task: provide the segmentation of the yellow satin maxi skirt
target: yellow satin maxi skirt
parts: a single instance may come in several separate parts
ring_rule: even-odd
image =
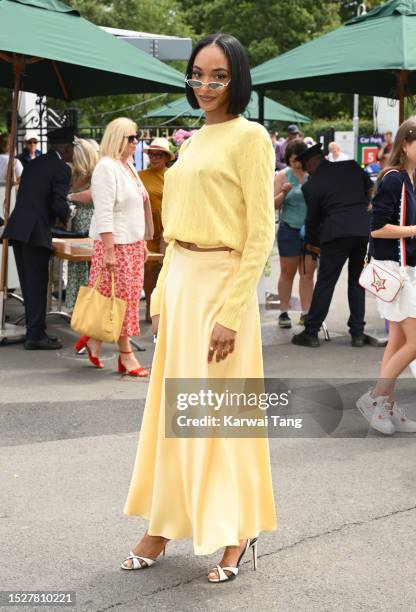
[[[208,364],[207,359],[211,332],[240,264],[240,255],[235,251],[196,252],[185,249],[175,243],[162,297],[158,335],[132,479],[123,514],[141,516],[149,520],[148,534],[173,539],[192,538],[195,555],[210,554],[227,545],[239,545],[239,540],[257,536],[261,530],[276,530],[276,517],[272,484],[268,438],[166,438],[164,416],[164,378],[263,378],[263,368],[260,319],[256,293],[251,299],[236,337],[235,350],[224,362]]]

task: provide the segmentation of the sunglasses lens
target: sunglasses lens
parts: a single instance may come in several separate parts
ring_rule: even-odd
[[[222,88],[224,85],[222,83],[218,82],[210,82],[208,85],[209,88],[213,90],[217,90]]]
[[[200,80],[190,79],[187,82],[190,87],[195,89],[196,88],[200,88],[203,84]]]
[[[126,138],[128,138],[128,142],[131,143],[133,143],[136,139],[137,141],[137,135],[131,135]]]

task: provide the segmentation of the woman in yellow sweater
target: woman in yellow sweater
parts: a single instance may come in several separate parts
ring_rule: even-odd
[[[237,39],[225,33],[207,37],[198,43],[189,60],[186,78],[186,93],[191,106],[205,110],[206,124],[182,145],[177,163],[166,172],[162,211],[165,239],[168,243],[164,263],[151,299],[152,323],[157,342],[134,468],[124,514],[144,516],[149,522],[147,531],[120,567],[127,570],[142,569],[151,566],[170,540],[193,537],[194,554],[205,555],[225,547],[222,560],[208,575],[209,582],[221,582],[237,576],[240,559],[250,547],[256,560],[258,533],[277,529],[267,436],[250,438],[206,437],[167,437],[164,426],[170,423],[165,387],[166,379],[180,379],[178,388],[186,390],[186,379],[200,379],[202,387],[207,379],[263,379],[262,347],[256,287],[274,240],[274,204],[273,199],[274,153],[267,131],[263,127],[240,116],[250,100],[251,82],[247,54]]]

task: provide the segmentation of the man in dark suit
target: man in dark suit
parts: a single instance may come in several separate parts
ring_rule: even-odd
[[[33,160],[23,171],[15,207],[9,219],[3,236],[9,239],[13,247],[25,308],[27,332],[24,347],[29,350],[62,348],[62,344],[56,337],[48,336],[46,332],[46,315],[49,262],[52,251],[52,228],[58,218],[65,224],[71,215],[67,200],[71,171],[67,162],[72,162],[74,133],[71,128],[61,128],[48,133],[49,152]]]
[[[352,340],[352,347],[362,347],[368,340],[364,333],[365,293],[358,280],[363,267],[369,233],[369,205],[372,183],[369,177],[354,160],[332,163],[325,159],[321,150],[321,144],[316,144],[297,157],[310,176],[302,188],[307,206],[307,215],[305,223],[305,242],[313,247],[320,247],[320,266],[310,309],[305,319],[305,330],[291,338],[293,344],[311,347],[319,347],[318,332],[328,313],[335,287],[345,263],[348,259],[348,297],[350,312],[348,323]]]

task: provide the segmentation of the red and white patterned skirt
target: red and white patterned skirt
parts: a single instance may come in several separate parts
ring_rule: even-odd
[[[127,307],[120,336],[136,336],[140,334],[139,319],[139,305],[144,279],[144,241],[140,241],[130,244],[114,244],[116,263],[114,270],[115,278],[115,292],[117,297],[127,301]],[[100,293],[108,297],[111,295],[111,275],[108,269],[104,267],[104,251],[102,241],[94,240],[89,282],[91,288],[102,271],[102,276],[99,287]]]

